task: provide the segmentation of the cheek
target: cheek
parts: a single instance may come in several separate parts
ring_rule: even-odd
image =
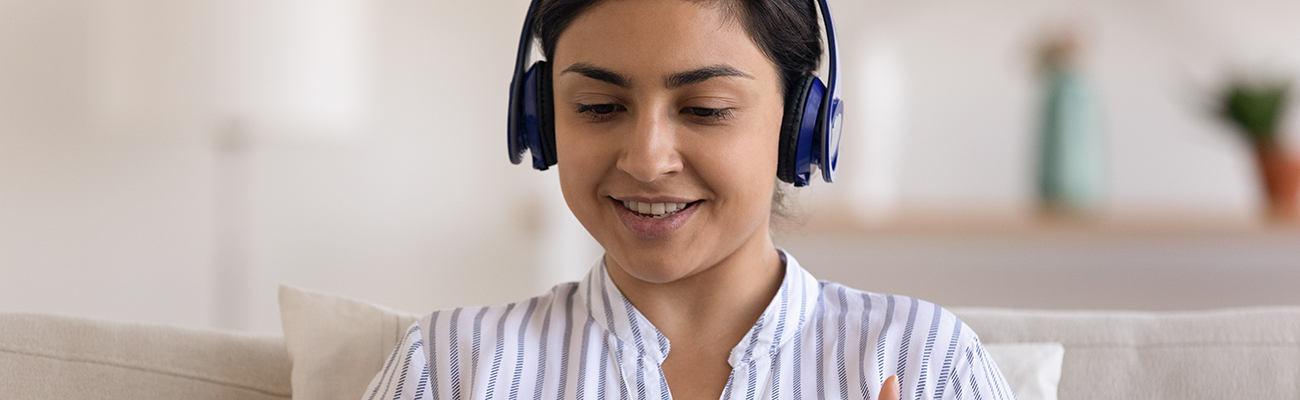
[[[762,113],[760,118],[753,118],[736,127],[735,132],[722,137],[715,138],[703,137],[709,144],[696,147],[704,150],[695,159],[701,177],[718,191],[720,201],[727,203],[728,208],[750,212],[766,213],[770,206],[770,197],[776,177],[781,108],[775,107]]]
[[[556,131],[557,167],[562,191],[566,201],[577,216],[581,219],[583,210],[594,206],[595,191],[606,170],[616,163],[616,154],[610,150],[612,146],[600,142],[602,135],[589,134],[579,121],[574,121],[572,116],[556,115]]]

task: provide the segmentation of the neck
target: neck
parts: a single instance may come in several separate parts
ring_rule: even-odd
[[[718,345],[725,343],[733,347],[759,318],[777,292],[783,280],[785,268],[775,247],[765,233],[757,240],[749,240],[734,252],[715,264],[702,268],[699,272],[671,282],[661,283],[646,282],[629,275],[607,258],[607,265],[611,278],[629,301],[677,347],[676,343],[684,341],[706,341]]]

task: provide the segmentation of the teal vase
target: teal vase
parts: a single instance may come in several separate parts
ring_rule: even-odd
[[[1042,125],[1038,181],[1038,191],[1042,205],[1048,210],[1077,214],[1090,214],[1101,208],[1105,187],[1105,161],[1100,120],[1096,100],[1089,91],[1085,80],[1069,68],[1057,67],[1050,70],[1047,75],[1045,103]]]

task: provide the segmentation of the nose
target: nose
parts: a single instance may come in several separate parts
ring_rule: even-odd
[[[625,142],[625,147],[616,166],[639,181],[646,182],[653,182],[681,171],[683,166],[681,156],[677,148],[676,129],[671,118],[666,117],[660,112],[644,113],[637,118],[632,131]]]

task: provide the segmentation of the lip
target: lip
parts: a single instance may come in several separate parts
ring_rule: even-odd
[[[622,196],[611,196],[611,198],[619,202],[628,201],[632,201],[644,203],[692,203],[700,199],[691,199],[672,197],[653,197],[631,196],[624,197]]]
[[[703,201],[663,197],[623,197],[617,198],[611,197],[609,204],[613,207],[620,220],[627,229],[636,236],[645,239],[656,239],[665,237],[670,235],[686,224],[693,215]],[[623,206],[622,201],[633,201],[647,203],[691,203],[687,208],[672,215],[661,219],[642,217]]]

